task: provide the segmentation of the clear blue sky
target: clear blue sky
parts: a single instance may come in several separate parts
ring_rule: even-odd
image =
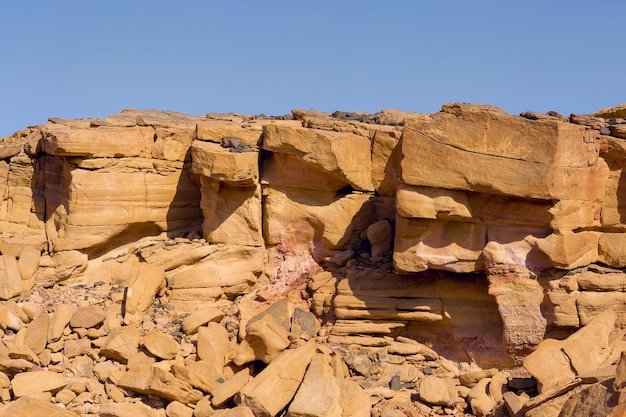
[[[0,137],[30,125],[43,123],[50,117],[102,117],[130,108],[170,110],[199,115],[214,112],[278,115],[288,113],[292,108],[376,112],[386,107],[426,113],[438,111],[443,103],[460,101],[493,104],[511,112],[555,110],[564,114],[583,113],[626,102],[626,55],[623,48],[626,31],[626,1],[469,1],[421,0],[355,1],[162,1],[158,0],[54,1],[15,0],[0,3]]]

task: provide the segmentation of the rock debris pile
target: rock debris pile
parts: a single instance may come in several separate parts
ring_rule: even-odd
[[[124,306],[128,299],[127,288],[101,283],[89,286],[41,288],[22,294],[17,300],[5,302],[0,309],[0,326],[5,332],[0,344],[0,416],[60,417],[71,416],[148,417],[292,416],[383,417],[455,415],[460,416],[529,416],[622,415],[626,406],[626,348],[623,331],[615,331],[616,313],[610,309],[598,314],[584,327],[563,340],[546,339],[524,361],[524,366],[511,369],[481,368],[475,363],[453,361],[442,356],[429,346],[394,332],[392,327],[366,320],[351,324],[341,320],[323,325],[306,307],[306,302],[285,297],[269,302],[243,296],[231,302],[213,303],[191,313],[179,313],[168,301],[167,291],[159,295],[142,317],[124,315]]]

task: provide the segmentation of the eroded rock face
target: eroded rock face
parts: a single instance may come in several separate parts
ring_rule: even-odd
[[[138,323],[156,298],[166,295],[170,304],[187,313],[231,302],[243,296],[269,301],[288,294],[310,300],[315,315],[340,326],[336,337],[356,337],[403,333],[437,345],[444,337],[451,351],[468,352],[482,365],[519,363],[549,332],[573,331],[610,306],[616,314],[615,327],[625,326],[622,267],[626,266],[623,174],[626,154],[621,107],[606,109],[592,116],[525,113],[521,118],[489,105],[445,104],[440,112],[428,116],[387,110],[375,115],[295,110],[286,118],[228,114],[199,117],[170,112],[127,110],[104,119],[54,120],[3,139],[0,155],[0,298],[8,300],[33,287],[104,283],[124,287],[123,317],[129,323]],[[61,308],[43,326],[58,340],[71,314]],[[8,304],[1,312],[0,327],[19,331],[22,321]],[[220,314],[187,325],[190,334]],[[41,344],[31,332],[29,339],[37,351]],[[266,359],[276,356],[272,346]]]

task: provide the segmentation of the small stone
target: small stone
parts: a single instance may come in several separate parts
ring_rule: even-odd
[[[339,266],[343,266],[347,264],[348,261],[353,259],[355,256],[355,252],[352,250],[345,250],[325,259],[326,262],[332,262]]]
[[[439,405],[450,407],[457,401],[458,395],[455,381],[451,378],[440,378],[433,375],[429,375],[421,380],[419,390],[420,399],[428,404]]]
[[[626,387],[626,351],[623,351],[617,364],[615,376],[614,387],[616,391],[620,390]]]
[[[208,307],[194,312],[184,319],[182,325],[183,332],[188,335],[195,334],[200,327],[205,325],[211,322],[217,322],[221,320],[224,316],[223,312],[217,309],[212,307]]]
[[[59,340],[55,342],[48,343],[47,348],[51,350],[53,353],[61,351],[64,347],[65,341],[63,340]]]
[[[488,386],[490,382],[490,378],[484,378],[475,385],[470,391],[467,397],[473,412],[479,417],[483,417],[488,415],[496,405],[496,401],[488,395]]]
[[[105,320],[106,316],[106,311],[100,307],[96,305],[89,305],[84,307],[79,308],[73,315],[69,323],[71,327],[76,328],[93,328],[98,326]]]
[[[9,388],[1,388],[0,391],[0,400],[6,403],[7,402],[11,401],[11,392]]]
[[[40,302],[28,302],[26,303],[18,303],[18,304],[31,321],[31,325],[33,320],[40,316],[45,314],[47,315],[44,308]]]
[[[211,401],[213,406],[219,407],[231,398],[248,383],[250,376],[250,371],[248,368],[244,368],[233,376],[233,377],[220,384],[212,391],[213,397]]]
[[[90,340],[86,339],[80,339],[76,340],[65,340],[63,351],[64,355],[68,358],[74,358],[74,357],[88,353],[91,349],[91,344]]]
[[[172,337],[166,334],[155,331],[151,331],[143,337],[142,342],[146,349],[153,355],[159,358],[167,360],[172,359],[175,357],[180,347],[179,343],[175,341]]]
[[[79,379],[74,379],[76,380],[72,380],[68,383],[66,388],[71,390],[73,392],[78,395],[86,391],[86,387],[84,382],[83,381]]]
[[[126,397],[125,396],[123,392],[115,385],[111,383],[105,383],[105,390],[110,399],[118,403],[124,402]]]
[[[413,365],[406,363],[400,365],[392,364],[384,362],[379,362],[380,369],[381,369],[386,380],[388,380],[394,375],[398,375],[403,383],[411,382],[417,379],[419,375],[418,369]]]
[[[405,356],[396,355],[385,353],[378,353],[377,356],[379,361],[382,362],[395,365],[400,365],[404,364],[407,360],[403,357]]]
[[[87,356],[82,355],[75,357],[74,362],[74,367],[80,376],[91,378],[94,377],[93,368],[94,364],[92,359]]]
[[[529,398],[528,394],[524,393],[517,395],[513,391],[508,391],[503,394],[503,399],[508,411],[511,416],[516,416],[517,414],[522,408],[524,404]]]
[[[347,357],[346,360],[347,364],[355,371],[361,375],[366,376],[370,375],[370,371],[373,364],[373,361],[366,355],[362,354],[358,354],[351,357]]]
[[[169,400],[175,400],[185,404],[195,403],[202,398],[202,394],[188,383],[176,377],[172,374],[156,367],[147,365],[136,365],[123,374],[117,383],[119,387],[144,394],[151,394],[155,396]]]
[[[194,417],[211,417],[215,413],[216,409],[212,405],[211,401],[211,397],[207,395],[202,398],[196,405],[194,412]]]
[[[400,375],[394,375],[391,379],[390,383],[390,387],[391,389],[396,391],[400,389],[401,387]]]
[[[501,403],[503,400],[503,394],[508,391],[507,380],[508,382],[508,375],[504,372],[500,371],[492,377],[488,387],[488,393],[491,398],[497,403]]]
[[[380,417],[406,417],[406,414],[402,411],[398,409],[389,409],[383,408],[380,413]]]
[[[141,330],[134,326],[126,326],[124,327],[120,327],[110,332],[103,347],[101,349],[100,353],[106,357],[112,359],[125,363],[135,354],[138,352],[138,348],[141,337]]]
[[[294,311],[291,324],[291,333],[296,336],[308,340],[316,336],[320,328],[320,324],[314,314],[297,307]]]
[[[474,386],[481,380],[485,378],[490,378],[494,376],[494,375],[498,373],[498,369],[492,367],[491,369],[475,371],[459,375],[459,381],[465,386],[470,388]]]
[[[44,349],[38,356],[40,364],[44,366],[46,366],[50,365],[51,361],[51,353],[50,349]]]
[[[55,399],[57,403],[60,403],[66,405],[68,404],[76,398],[76,394],[72,391],[68,389],[62,389],[55,395]]]
[[[254,353],[255,360],[261,360],[266,363],[270,363],[273,360],[290,345],[289,331],[280,324],[273,315],[268,314],[255,321],[250,321],[247,326],[247,335],[245,340],[249,343]]]
[[[223,368],[226,358],[231,351],[228,333],[225,328],[218,324],[211,322],[205,327],[198,328],[197,350],[197,354],[200,359],[214,363],[219,369]]]
[[[77,309],[76,305],[70,304],[60,304],[57,305],[53,314],[52,315],[49,327],[48,336],[48,342],[54,342],[60,339],[63,335],[66,328]]]
[[[23,328],[25,323],[28,321],[28,317],[17,304],[13,301],[7,301],[0,305],[0,328],[5,329],[10,329],[16,331],[18,331]]]
[[[151,365],[157,363],[157,358],[151,354],[146,350],[142,348],[136,353],[128,359],[127,364],[127,368],[130,369],[137,365],[141,365],[146,364]],[[169,369],[164,369],[167,370]]]
[[[48,339],[48,331],[50,323],[50,317],[46,314],[42,314],[31,322],[26,329],[24,342],[37,354],[40,354],[46,347]]]
[[[193,417],[194,411],[193,409],[177,401],[173,401],[169,403],[166,409],[166,417]]]

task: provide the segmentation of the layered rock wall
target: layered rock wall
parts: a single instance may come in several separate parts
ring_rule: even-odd
[[[131,300],[129,314],[142,314],[156,294],[166,294],[173,303],[190,311],[207,302],[231,299],[250,293],[262,293],[264,300],[290,293],[309,298],[313,312],[333,324],[336,337],[404,333],[453,347],[486,362],[502,362],[502,357],[532,349],[550,332],[571,332],[610,305],[617,313],[617,327],[626,327],[623,293],[626,279],[626,198],[624,174],[626,151],[621,119],[609,113],[568,117],[530,113],[517,117],[491,106],[451,104],[431,116],[387,110],[375,115],[297,111],[286,117],[251,117],[229,114],[198,117],[166,112],[128,110],[105,119],[53,120],[5,138],[0,149],[2,188],[0,207],[0,297],[7,300],[34,286],[104,282],[127,286]]]

